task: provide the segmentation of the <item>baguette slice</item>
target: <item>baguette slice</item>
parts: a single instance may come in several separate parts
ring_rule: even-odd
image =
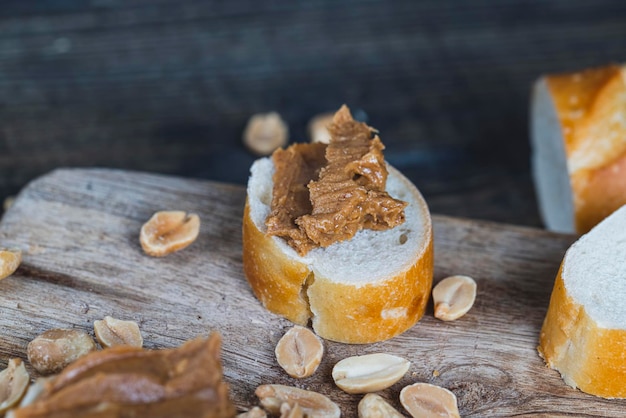
[[[626,398],[626,302],[626,205],[603,221],[572,245],[566,253],[554,285],[549,307],[540,336],[539,352],[549,366],[559,371],[566,383],[587,393],[606,398]]]
[[[394,197],[409,202],[405,209],[406,221],[398,227],[384,231],[361,230],[350,240],[336,243],[326,248],[315,248],[303,256],[298,255],[283,239],[266,234],[265,220],[270,210],[274,167],[271,158],[258,159],[252,166],[243,221],[243,261],[245,274],[256,296],[267,309],[284,317],[297,324],[307,325],[310,320],[316,333],[326,339],[347,343],[370,343],[385,340],[401,333],[413,326],[423,315],[431,290],[433,274],[433,241],[431,219],[427,205],[416,187],[398,171],[388,165],[387,191]]]
[[[547,228],[562,232],[585,233],[607,216],[626,203],[626,68],[613,65],[574,73],[544,76],[535,83],[531,105],[531,142],[533,150],[532,164],[534,181],[541,215]]]

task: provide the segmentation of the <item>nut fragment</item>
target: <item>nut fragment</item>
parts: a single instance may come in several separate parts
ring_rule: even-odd
[[[299,404],[306,418],[336,418],[340,417],[340,410],[338,406],[327,397],[318,393],[284,385],[269,384],[260,386],[256,389],[255,393],[259,398],[264,408],[272,414],[280,414],[281,404],[286,403],[292,405]]]
[[[307,328],[300,326],[294,326],[280,339],[276,347],[275,352],[276,357],[279,364],[291,377],[298,378],[303,378],[312,375],[317,369],[321,361],[323,355],[324,349],[322,342],[314,333]]]
[[[29,405],[33,403],[41,396],[45,389],[46,384],[52,380],[53,376],[48,377],[41,377],[37,378],[34,382],[29,385],[24,395],[19,404],[19,409]],[[10,418],[12,416],[12,412],[10,410],[6,417],[6,418]]]
[[[450,321],[460,318],[468,312],[474,303],[476,295],[476,283],[471,277],[459,275],[455,275],[446,278],[440,281],[434,288],[432,292],[434,303],[434,316],[439,319],[445,321]]]
[[[28,360],[37,371],[42,374],[50,374],[58,372],[75,360],[97,349],[93,339],[89,335],[82,331],[70,329],[53,329],[45,332],[33,340],[28,344],[27,351]]]
[[[3,202],[3,209],[5,213],[7,211],[14,205],[16,197],[14,196],[9,196],[5,198]]]
[[[17,269],[21,263],[22,259],[22,251],[18,249],[14,249],[0,248],[0,280],[5,278],[13,274]]]
[[[106,316],[103,320],[98,320],[94,322],[94,330],[96,338],[102,347],[106,348],[119,345],[129,345],[135,347],[142,347],[143,343],[143,339],[137,323],[133,321],[125,321],[114,318],[110,316]]]
[[[7,368],[0,372],[0,417],[8,410],[18,404],[22,398],[28,386],[30,378],[21,359],[15,358],[9,360]]]
[[[334,114],[332,113],[324,113],[316,116],[311,119],[308,124],[308,132],[310,137],[310,141],[314,143],[317,142],[328,144],[331,138],[330,134],[328,130],[328,125],[332,122]]]
[[[433,417],[459,418],[460,416],[458,409],[456,396],[450,391],[444,388],[438,386],[425,383],[415,383],[415,384],[407,386],[400,391],[400,400],[403,406],[414,418]]]
[[[279,114],[275,112],[264,114],[257,114],[252,116],[247,124],[243,134],[243,139],[244,143],[250,150],[259,155],[269,155],[275,150],[286,145],[288,137],[288,128],[285,122],[281,118]]]
[[[405,417],[380,396],[376,394],[370,393],[365,395],[358,405],[358,418],[403,418]]]
[[[346,392],[353,394],[375,392],[386,388],[392,385],[402,378],[408,370],[411,363],[403,358],[388,354],[381,353],[350,357],[340,361],[333,367],[332,376],[337,386]]]
[[[253,408],[245,412],[241,413],[236,416],[236,418],[267,418],[267,416],[266,412],[262,409],[258,407],[253,407]]]
[[[302,409],[298,403],[290,404],[285,402],[281,405],[280,410],[281,415],[280,418],[304,418],[304,413]]]
[[[183,211],[161,211],[156,213],[141,227],[140,238],[140,242],[143,249],[147,254],[155,257],[161,257],[182,249],[193,243],[199,234],[200,226],[200,220],[197,214],[188,214]]]

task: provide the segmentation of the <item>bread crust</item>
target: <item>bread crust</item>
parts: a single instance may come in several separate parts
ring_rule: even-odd
[[[246,200],[243,219],[243,262],[245,275],[255,295],[267,309],[284,317],[297,324],[307,325],[311,318],[314,331],[322,338],[340,342],[360,344],[377,342],[391,338],[409,329],[423,316],[431,291],[434,265],[432,224],[428,208],[417,190],[407,179],[402,179],[419,197],[420,213],[426,226],[423,244],[413,263],[407,268],[399,268],[396,274],[391,277],[382,277],[375,283],[362,284],[338,283],[324,277],[316,277],[308,265],[285,254],[275,242],[277,238],[266,235],[257,227],[251,217],[249,200]]]
[[[270,236],[259,230],[251,218],[249,202],[247,198],[244,211],[242,234],[243,244],[243,263],[245,275],[255,295],[267,309],[284,317],[297,324],[306,326],[311,315],[308,306],[308,302],[302,291],[311,272],[305,264],[294,260],[287,257]]]
[[[585,312],[584,306],[576,303],[568,293],[564,282],[562,265],[556,279],[552,293],[549,308],[542,327],[538,349],[539,353],[551,368],[558,370],[567,384],[584,392],[605,398],[626,398],[626,330],[618,329],[609,329],[601,327]]]
[[[385,340],[402,333],[410,328],[423,316],[431,292],[433,272],[433,249],[432,234],[428,234],[430,238],[425,250],[410,268],[378,283],[357,287],[353,285],[334,283],[326,279],[316,279],[309,288],[309,299],[314,310],[313,327],[317,334],[329,340],[350,343],[370,343]]]
[[[626,167],[626,142],[622,140],[626,135],[626,117],[624,97],[626,93],[626,78],[624,68],[616,65],[604,67],[573,73],[546,76],[545,80],[558,115],[566,152],[571,186],[574,200],[575,230],[580,234],[585,233],[611,213],[626,203],[626,178],[623,171]]]

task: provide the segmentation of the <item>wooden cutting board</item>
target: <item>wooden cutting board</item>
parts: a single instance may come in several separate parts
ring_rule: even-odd
[[[348,345],[325,341],[326,354],[318,371],[312,377],[298,381],[286,375],[274,360],[274,346],[291,323],[264,310],[250,291],[242,271],[240,223],[246,190],[240,187],[211,182],[101,169],[64,169],[39,178],[24,189],[0,223],[1,246],[24,249],[24,263],[14,275],[0,282],[0,367],[5,367],[10,356],[24,358],[27,343],[46,329],[58,327],[80,328],[93,334],[93,322],[107,315],[139,322],[147,348],[174,347],[191,338],[217,331],[223,336],[223,365],[235,404],[242,410],[258,404],[253,390],[263,383],[281,383],[321,392],[339,404],[345,417],[354,417],[361,395],[347,395],[333,385],[331,367],[344,357],[377,352],[393,353],[412,361],[411,369],[399,383],[380,393],[401,410],[397,397],[402,387],[415,382],[427,382],[446,387],[457,395],[462,416],[625,416],[626,401],[600,399],[565,386],[558,373],[547,368],[536,352],[539,331],[547,308],[553,281],[563,254],[575,238],[534,229],[434,216],[436,281],[450,274],[467,274],[477,279],[478,295],[472,311],[457,321],[445,323],[434,319],[430,305],[424,318],[409,331],[388,341],[367,345]],[[202,223],[200,236],[191,247],[161,259],[144,255],[138,241],[139,228],[156,211],[177,209],[199,213]]]

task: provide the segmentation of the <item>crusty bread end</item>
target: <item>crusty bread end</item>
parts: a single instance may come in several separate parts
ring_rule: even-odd
[[[565,256],[555,282],[548,311],[541,331],[538,351],[549,366],[559,371],[567,384],[588,393],[607,398],[626,398],[626,303],[626,266],[623,261],[626,250],[626,205],[602,222],[572,245]]]
[[[626,67],[613,65],[578,72],[545,76],[538,80],[534,87],[531,105],[531,137],[533,149],[533,173],[541,213],[547,227],[562,232],[585,233],[607,216],[626,203],[626,140]]]

